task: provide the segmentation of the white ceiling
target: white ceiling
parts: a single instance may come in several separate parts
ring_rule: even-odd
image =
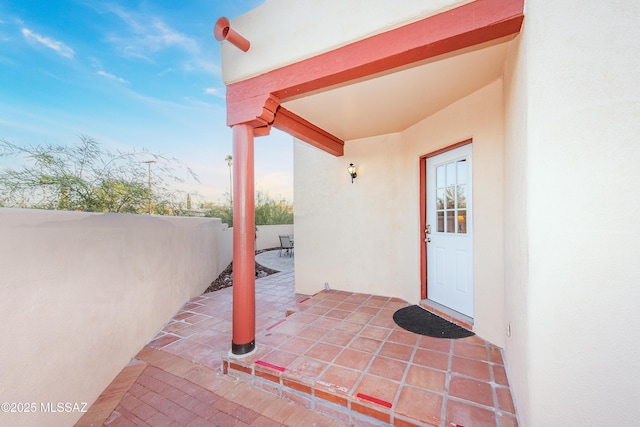
[[[376,135],[398,132],[405,129],[456,101],[487,85],[502,75],[503,65],[511,37],[425,61],[365,79],[305,95],[299,98],[282,102],[284,107],[332,134],[346,141]]]

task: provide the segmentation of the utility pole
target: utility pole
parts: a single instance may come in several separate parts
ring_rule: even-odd
[[[232,207],[233,205],[233,197],[232,178],[232,164],[233,164],[231,155],[227,155],[225,158],[229,167],[230,185],[230,192],[229,190],[230,198],[230,203]]]
[[[154,160],[147,160],[149,161],[145,161],[142,163],[147,163],[148,167],[148,212],[151,216],[152,212],[152,206],[151,201],[152,197],[151,178],[151,164],[157,162]]]

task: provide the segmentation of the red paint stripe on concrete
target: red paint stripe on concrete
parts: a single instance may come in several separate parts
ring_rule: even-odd
[[[283,372],[285,371],[285,368],[266,362],[259,360],[254,363],[258,365],[259,365]]]
[[[355,396],[361,399],[369,401],[385,407],[389,408],[393,407],[391,403],[371,396],[365,394],[359,393]]]
[[[284,322],[287,319],[283,319],[270,326],[266,328],[266,330],[270,330],[275,327]]]

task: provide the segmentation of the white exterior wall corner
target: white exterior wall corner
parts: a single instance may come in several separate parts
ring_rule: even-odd
[[[524,68],[523,78],[516,78],[514,89],[526,97],[526,124],[514,122],[512,127],[524,136],[522,143],[526,144],[528,229],[527,234],[529,259],[525,303],[528,346],[514,343],[511,354],[523,351],[528,389],[525,403],[518,395],[518,405],[527,408],[522,420],[523,427],[572,424],[585,426],[634,425],[640,417],[637,398],[640,394],[640,366],[637,356],[640,350],[640,317],[638,313],[640,290],[637,256],[640,239],[640,199],[634,195],[640,194],[640,144],[636,141],[640,130],[640,86],[636,83],[640,70],[640,2],[629,0],[612,3],[570,0],[558,1],[527,1],[521,51],[516,68]]]
[[[526,36],[526,32],[516,38],[510,47],[505,65],[504,80],[505,108],[505,222],[505,247],[505,329],[508,325],[512,335],[507,338],[504,346],[507,371],[520,422],[523,427],[532,425],[530,421],[529,358],[531,347],[529,340],[529,309],[528,305],[529,283],[528,201],[527,114],[526,58],[522,40]]]
[[[176,218],[14,209],[0,209],[0,311],[3,316],[2,335],[7,351],[0,352],[0,402],[34,402],[38,404],[50,402],[86,402],[90,405],[129,361],[163,326],[187,300],[200,294],[227,264],[221,267],[216,262],[216,243],[222,230],[221,220],[200,218]],[[46,413],[38,411],[34,414],[2,414],[1,425],[42,426],[72,426],[82,413]]]
[[[502,82],[497,80],[401,133],[384,135],[345,142],[345,157],[334,157],[298,141],[294,146],[296,253],[296,290],[302,293],[313,293],[321,290],[326,281],[332,289],[399,297],[415,304],[420,300],[420,247],[422,243],[419,218],[419,157],[443,147],[474,137],[474,226],[476,231],[474,248],[476,259],[474,266],[476,329],[479,335],[499,345],[504,344],[503,233],[503,194],[503,125]],[[358,176],[352,184],[345,168],[352,162],[357,166]]]
[[[222,76],[225,84],[241,81],[369,37],[474,1],[475,0],[398,0],[394,1],[384,0],[322,0],[270,0],[243,15],[232,20],[231,27],[250,41],[251,46],[248,52],[243,52],[227,42],[222,42]]]

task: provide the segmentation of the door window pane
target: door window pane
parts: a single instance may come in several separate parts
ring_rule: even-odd
[[[444,212],[437,212],[437,231],[440,232],[444,232]]]
[[[466,184],[467,182],[467,164],[466,159],[462,159],[464,160],[461,160],[456,163],[457,171],[457,183],[460,184]]]
[[[445,194],[445,190],[442,188],[436,190],[436,210],[440,210],[444,209],[445,205],[445,199],[444,201]]]
[[[446,164],[446,179],[447,185],[455,185],[456,183],[456,168],[455,163],[450,163]]]
[[[445,187],[445,171],[444,166],[438,166],[436,169],[436,186],[437,188],[441,188]]]
[[[456,230],[455,225],[456,220],[455,217],[455,212],[453,211],[447,211],[446,214],[447,219],[446,226],[446,232],[451,233],[455,233]]]
[[[464,185],[458,185],[457,188],[457,207],[460,208],[466,208],[466,193],[465,195],[466,190],[466,186]]]
[[[449,209],[454,209],[455,207],[455,186],[451,186],[446,188],[446,208]]]
[[[457,232],[463,234],[467,233],[467,219],[466,210],[460,210],[459,209],[457,218],[458,226]]]

